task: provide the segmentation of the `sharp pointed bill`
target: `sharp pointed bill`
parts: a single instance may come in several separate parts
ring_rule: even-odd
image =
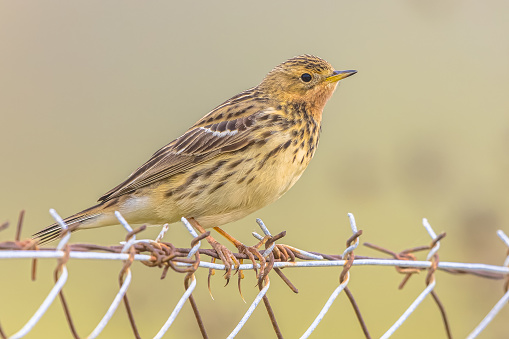
[[[353,75],[357,73],[357,71],[355,70],[346,70],[342,71],[334,71],[332,76],[327,77],[326,80],[329,82],[336,82],[346,78]]]

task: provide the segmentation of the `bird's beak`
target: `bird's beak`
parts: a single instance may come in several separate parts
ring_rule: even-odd
[[[343,71],[334,71],[333,74],[325,79],[328,82],[336,82],[343,79],[348,77],[357,73],[357,71],[355,70],[345,70]]]

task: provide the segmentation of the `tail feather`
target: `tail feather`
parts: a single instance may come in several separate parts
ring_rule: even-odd
[[[81,224],[85,222],[95,218],[101,215],[101,213],[98,208],[103,204],[99,204],[92,207],[82,211],[67,218],[63,220],[72,232],[76,230]],[[51,225],[32,235],[32,239],[37,239],[39,244],[44,244],[52,241],[56,239],[61,237],[63,230],[57,222]]]
[[[37,239],[39,244],[41,245],[54,240],[60,237],[62,233],[62,229],[59,225],[55,223],[32,235],[32,239]]]

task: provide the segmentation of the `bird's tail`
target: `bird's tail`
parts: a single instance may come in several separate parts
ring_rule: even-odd
[[[72,232],[83,226],[87,227],[99,227],[103,225],[94,226],[96,220],[103,215],[102,203],[100,203],[64,219],[64,221],[71,231]],[[54,240],[60,237],[63,230],[57,222],[51,225],[32,235],[32,239],[37,239],[39,244],[43,244]]]

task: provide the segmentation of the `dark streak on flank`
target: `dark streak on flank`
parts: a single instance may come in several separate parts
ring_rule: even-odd
[[[186,181],[184,185],[189,185],[193,183],[197,178],[203,174],[201,171],[200,172],[196,172],[191,175]]]
[[[255,176],[252,177],[248,180],[246,184],[249,185],[251,182],[252,184],[252,182],[255,178]]]
[[[267,158],[267,159],[273,156],[278,153],[281,149],[281,146],[283,145],[280,145],[276,147],[267,154],[265,158]]]
[[[243,152],[244,152],[251,147],[257,143],[253,140],[250,141],[250,142],[240,149],[239,149],[236,151],[232,153]]]
[[[191,193],[189,192],[185,192],[181,194],[177,197],[177,200],[181,200],[188,197],[188,195],[189,197]]]
[[[194,198],[203,193],[204,191],[204,189],[198,189],[192,193],[189,197],[190,198]]]
[[[238,160],[232,163],[228,166],[229,169],[233,169],[234,168],[244,161],[244,159],[239,159],[241,160]]]
[[[236,173],[237,172],[231,172],[226,174],[220,179],[218,180],[222,182],[224,181]]]
[[[175,189],[175,193],[176,191],[177,193],[182,191],[186,188],[190,186],[197,178],[203,174],[203,173],[204,172],[200,171],[192,174],[192,175],[188,177],[184,184],[181,185]]]
[[[290,138],[288,141],[280,146],[284,151],[286,149],[291,145],[292,141]]]
[[[217,162],[216,166],[212,168],[204,174],[204,177],[207,178],[209,177],[218,171],[224,164],[228,162],[227,160],[222,160],[218,162]]]
[[[260,163],[258,169],[261,169],[265,164],[267,160],[276,154],[281,150],[281,146],[283,145],[279,145],[268,153]]]
[[[226,182],[222,182],[218,184],[213,187],[209,192],[209,194],[213,193],[214,192],[221,187],[226,184]]]

